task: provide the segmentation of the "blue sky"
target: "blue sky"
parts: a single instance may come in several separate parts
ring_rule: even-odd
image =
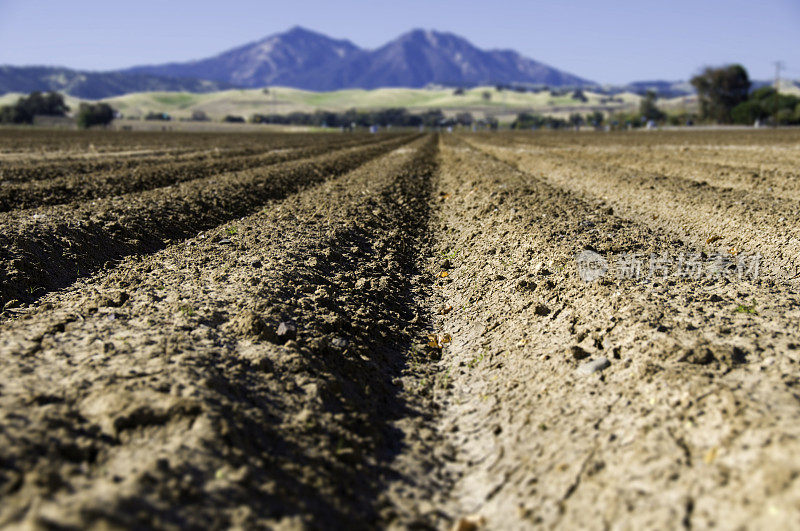
[[[641,0],[635,1],[413,0],[386,2],[375,0],[283,0],[278,2],[247,0],[208,1],[166,0],[108,1],[0,0],[0,64],[43,64],[97,70],[206,57],[299,24],[337,38],[348,38],[361,47],[374,48],[407,30],[418,27],[454,32],[485,48],[512,48],[536,60],[599,82],[618,83],[646,79],[687,79],[702,66],[736,62],[744,64],[753,78],[768,79],[774,75],[773,61],[782,60],[786,65],[785,77],[800,78],[800,0]]]

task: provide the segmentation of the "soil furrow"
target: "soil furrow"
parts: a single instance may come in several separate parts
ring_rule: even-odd
[[[743,252],[756,253],[764,257],[764,269],[777,279],[785,281],[796,278],[800,270],[800,212],[795,201],[776,197],[754,196],[743,191],[719,188],[681,178],[639,172],[631,173],[578,157],[565,158],[538,154],[513,153],[483,144],[476,144],[492,155],[531,175],[540,175],[556,185],[572,191],[603,199],[612,207],[625,215],[651,226],[664,228],[709,253],[720,252],[736,255]]]
[[[7,185],[0,188],[0,212],[73,202],[143,191],[224,173],[246,170],[253,170],[274,164],[318,155],[325,152],[350,146],[367,144],[364,139],[345,141],[336,137],[331,143],[319,141],[308,147],[274,149],[262,154],[246,156],[226,156],[218,160],[194,160],[178,163],[150,164],[131,172],[125,172],[118,169],[110,173],[84,175]],[[371,139],[371,143],[379,140]]]
[[[0,364],[8,377],[0,395],[0,460],[6,464],[0,476],[0,524],[180,528],[254,528],[293,527],[365,529],[401,520],[403,509],[375,499],[386,484],[405,472],[394,465],[396,453],[428,444],[433,437],[410,428],[428,405],[423,392],[403,391],[403,380],[415,380],[428,369],[406,362],[414,342],[423,334],[426,315],[418,307],[426,292],[417,267],[422,252],[435,142],[430,137],[380,157],[347,174],[268,205],[263,211],[146,257],[135,257],[61,292],[51,294],[20,319],[0,325]]]
[[[90,203],[44,208],[32,216],[7,213],[2,224],[0,259],[4,269],[0,272],[0,305],[6,310],[15,305],[32,301],[49,291],[63,287],[108,262],[130,254],[152,252],[164,246],[169,240],[191,236],[200,231],[248,214],[270,199],[283,197],[304,187],[319,183],[332,176],[348,171],[372,158],[409,141],[409,137],[401,137],[370,146],[348,149],[302,161],[289,162],[253,171],[248,171],[186,182],[164,189],[157,189],[133,195],[100,199]]]
[[[719,188],[732,188],[762,195],[796,199],[800,198],[800,189],[798,185],[798,161],[793,161],[783,166],[758,162],[746,164],[738,161],[735,166],[728,160],[707,161],[695,155],[682,152],[660,154],[657,158],[648,153],[633,155],[633,150],[628,150],[610,154],[602,150],[593,150],[587,149],[581,151],[581,159],[628,172],[639,172],[706,184]],[[574,156],[563,154],[564,159]]]
[[[432,224],[438,235],[435,248],[448,275],[438,280],[441,315],[434,324],[453,338],[444,350],[439,370],[441,421],[439,431],[455,452],[450,466],[458,479],[445,506],[448,514],[486,520],[489,528],[565,527],[590,529],[671,527],[682,520],[692,526],[733,528],[750,525],[791,525],[798,498],[791,457],[800,447],[799,410],[795,393],[800,315],[796,293],[766,279],[740,280],[724,276],[619,278],[611,265],[606,275],[587,283],[579,277],[575,255],[586,250],[608,259],[632,249],[644,256],[695,252],[699,249],[675,240],[669,233],[610,214],[605,203],[580,198],[449,139],[441,154],[438,196],[444,198]]]
[[[24,127],[14,127],[0,129],[0,143],[2,152],[27,155],[34,159],[43,154],[70,156],[81,153],[84,157],[113,155],[122,152],[150,151],[163,152],[186,149],[187,145],[199,150],[240,148],[244,145],[275,141],[282,142],[303,136],[305,133],[292,134],[278,133],[271,131],[224,134],[211,132],[143,131],[120,131],[96,130],[80,131],[48,130]]]
[[[800,135],[794,131],[566,132],[317,137],[297,149],[334,149],[317,156],[204,177],[140,192],[0,214],[0,296],[5,306],[0,335],[0,527],[44,528],[273,529],[528,529],[795,528],[800,504],[800,297],[793,268],[800,265],[800,212],[791,193]],[[19,130],[21,140],[0,131],[0,143],[13,150],[35,141],[66,156],[90,151],[86,142],[98,141],[98,152],[222,148],[219,157],[191,163],[243,162],[292,139],[254,135],[108,135]],[[746,176],[755,166],[774,190],[746,189]],[[103,172],[80,179],[117,178]],[[239,149],[255,149],[252,155],[230,155]],[[154,174],[169,166],[149,163]]]
[[[110,174],[144,169],[146,171],[161,164],[165,166],[174,163],[197,162],[201,160],[212,163],[219,162],[229,159],[267,154],[271,151],[287,149],[303,148],[321,144],[356,144],[360,138],[362,142],[370,138],[365,135],[339,135],[294,134],[278,136],[268,135],[242,139],[244,146],[239,143],[231,144],[229,140],[220,140],[219,145],[203,149],[196,149],[164,151],[156,156],[117,158],[100,153],[97,160],[60,160],[30,161],[20,164],[0,163],[0,180],[10,184],[34,183],[40,181],[75,178],[91,178],[91,174]]]
[[[614,167],[623,167],[629,170],[670,175],[716,186],[733,188],[781,197],[798,196],[797,169],[800,162],[800,150],[794,145],[761,145],[753,141],[763,136],[775,139],[769,132],[763,131],[736,135],[748,140],[747,144],[698,145],[691,136],[684,133],[684,142],[680,144],[663,144],[671,139],[661,132],[639,134],[639,140],[653,134],[658,141],[647,144],[645,149],[629,135],[625,135],[626,144],[618,144],[621,135],[613,134],[604,142],[602,136],[573,133],[560,136],[561,143],[554,144],[551,137],[527,133],[514,135],[512,143],[507,137],[481,136],[481,141],[501,149],[539,154],[559,155],[566,159],[574,158],[578,152],[581,159],[589,159]],[[785,141],[790,135],[782,134],[779,138]]]

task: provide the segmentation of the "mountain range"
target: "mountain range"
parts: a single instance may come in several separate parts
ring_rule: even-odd
[[[402,87],[419,88],[432,84],[459,86],[507,83],[538,84],[554,86],[587,86],[595,83],[522,56],[511,50],[481,50],[462,37],[449,33],[415,29],[374,50],[364,50],[347,40],[337,40],[300,27],[295,27],[287,31],[222,53],[214,57],[190,62],[129,68],[123,72],[182,78],[197,78],[229,83],[248,88],[277,85],[317,91],[326,91],[353,88],[371,89],[383,87]]]
[[[0,95],[12,92],[27,93],[35,91],[55,91],[86,99],[100,99],[135,92],[166,91],[178,91],[200,93],[236,88],[231,84],[222,82],[184,78],[161,77],[143,74],[112,72],[84,72],[61,67],[33,66],[28,67],[0,66]]]
[[[462,37],[449,33],[415,29],[374,50],[362,49],[349,41],[336,39],[299,27],[294,28],[230,50],[210,58],[186,62],[139,66],[112,72],[83,72],[57,67],[0,66],[0,93],[40,90],[58,90],[81,98],[98,99],[139,91],[176,91],[203,92],[233,88],[251,88],[278,85],[316,91],[326,91],[353,88],[371,89],[383,87],[401,87],[418,88],[433,84],[453,86],[471,86],[487,84],[531,84],[558,87],[595,85],[590,81],[525,57],[512,50],[481,50]]]

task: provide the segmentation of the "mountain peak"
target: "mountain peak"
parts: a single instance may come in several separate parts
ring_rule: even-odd
[[[464,38],[448,32],[442,32],[432,29],[415,28],[399,36],[394,42],[415,42],[424,43],[431,46],[438,46],[441,41],[446,40],[455,40],[464,42],[468,42]]]
[[[286,31],[282,33],[275,34],[273,37],[290,37],[317,38],[328,39],[333,40],[333,39],[313,30],[311,30],[302,26],[296,25]]]

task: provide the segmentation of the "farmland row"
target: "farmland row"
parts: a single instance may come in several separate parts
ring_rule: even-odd
[[[357,139],[330,137],[327,142],[319,140],[312,145],[294,148],[270,149],[264,153],[246,156],[236,154],[210,160],[196,157],[184,162],[169,162],[157,164],[148,164],[131,171],[116,170],[98,174],[87,174],[0,186],[0,212],[93,199],[142,191],[230,172],[255,169],[283,162],[315,156],[332,149],[374,143],[380,139]]]
[[[400,379],[414,377],[405,360],[412,342],[421,336],[426,314],[416,306],[422,295],[417,271],[426,222],[435,143],[429,137],[365,163],[362,167],[282,200],[270,201],[262,211],[148,256],[131,258],[46,299],[37,311],[0,326],[0,365],[6,377],[0,401],[0,460],[13,464],[0,471],[0,526],[27,521],[34,525],[141,527],[200,528],[321,526],[349,522],[361,529],[400,517],[390,507],[376,502],[383,484],[404,472],[392,470],[393,456],[409,445],[427,444],[420,430],[401,432],[395,421],[415,414],[408,408],[430,409],[422,397],[404,399]]]
[[[538,170],[536,178],[465,144],[445,138],[434,195],[444,198],[431,223],[438,256],[447,257],[448,275],[437,281],[439,315],[434,317],[433,328],[448,333],[452,341],[444,351],[437,378],[437,401],[442,409],[439,432],[446,435],[440,445],[452,449],[447,466],[458,479],[439,509],[453,515],[480,515],[491,528],[556,527],[599,529],[621,525],[636,528],[738,526],[756,525],[790,526],[799,495],[788,478],[797,467],[790,457],[800,450],[800,412],[793,392],[800,358],[796,293],[759,278],[658,276],[623,278],[613,260],[624,252],[674,256],[696,253],[703,248],[678,240],[669,232],[609,211],[608,202],[579,194]],[[587,284],[578,275],[576,253],[594,251],[609,261],[607,275]],[[573,179],[590,180],[592,172]]]
[[[86,131],[44,130],[36,128],[15,127],[0,129],[0,155],[35,159],[39,159],[43,153],[69,157],[100,157],[148,151],[161,152],[185,150],[187,146],[197,149],[213,150],[218,148],[227,149],[249,144],[256,144],[273,139],[279,142],[286,134],[268,132],[223,134],[199,132],[177,132],[173,131],[161,132],[92,130]]]
[[[652,144],[644,148],[636,142],[607,144],[596,142],[594,137],[587,143],[584,134],[564,135],[561,144],[553,145],[542,137],[529,134],[518,134],[513,136],[513,142],[508,142],[508,137],[481,136],[480,141],[505,150],[536,155],[560,156],[565,159],[578,157],[582,160],[590,160],[618,169],[622,168],[628,171],[643,170],[654,174],[672,176],[710,184],[714,186],[741,189],[756,193],[786,197],[800,197],[800,188],[797,183],[800,163],[800,149],[795,145],[704,145],[685,141],[681,144]],[[613,138],[617,143],[621,139],[614,134]],[[752,132],[748,138],[753,138]]]
[[[487,143],[475,143],[482,149],[531,176],[542,176],[552,183],[577,193],[604,200],[613,210],[647,225],[666,229],[708,253],[721,252],[733,255],[744,253],[761,254],[765,259],[765,272],[780,280],[795,277],[800,270],[800,211],[795,200],[715,186],[685,178],[649,172],[647,165],[634,166],[635,170],[622,170],[614,165],[596,161],[579,153],[567,157],[562,154],[513,152]]]
[[[67,152],[67,158],[54,158],[37,156],[37,161],[28,160],[20,162],[0,161],[0,179],[8,183],[22,183],[52,179],[84,176],[90,174],[130,171],[158,164],[204,160],[212,162],[231,158],[264,154],[270,151],[305,147],[320,144],[334,144],[338,142],[355,144],[358,138],[363,142],[366,137],[362,135],[314,135],[310,134],[270,135],[266,134],[258,137],[243,137],[236,143],[224,142],[212,147],[204,147],[193,142],[188,143],[188,148],[154,151],[144,151],[134,155],[117,156],[113,154],[101,153],[95,159],[75,158],[76,152]]]
[[[316,184],[332,176],[348,171],[374,157],[409,141],[409,136],[392,138],[376,144],[346,149],[308,159],[184,182],[165,189],[156,189],[138,193],[39,209],[34,216],[25,211],[6,213],[2,218],[0,234],[0,265],[0,307],[33,301],[48,291],[66,286],[77,278],[93,271],[107,262],[134,253],[147,253],[163,247],[169,240],[190,237],[200,231],[251,213],[269,199],[283,197],[306,186]]]

